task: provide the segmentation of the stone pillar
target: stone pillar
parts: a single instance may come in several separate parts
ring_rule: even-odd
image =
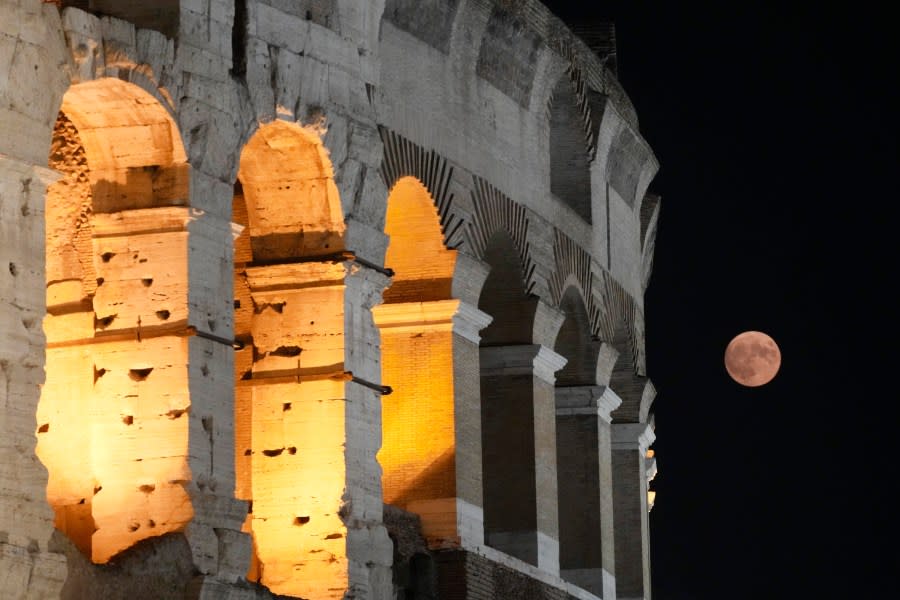
[[[560,537],[560,573],[563,578],[604,599],[615,598],[613,509],[610,414],[622,401],[609,388],[601,386],[556,387],[556,402]]]
[[[245,268],[255,311],[252,324],[253,356],[251,376],[237,383],[251,388],[249,407],[251,426],[250,443],[243,453],[250,455],[252,507],[251,522],[261,583],[277,594],[321,599],[342,597],[350,591],[369,598],[389,598],[391,545],[381,521],[381,487],[375,455],[380,445],[380,411],[378,394],[364,384],[378,381],[377,332],[367,309],[379,300],[387,278],[346,262],[304,262]]]
[[[490,317],[473,306],[456,299],[423,302],[392,303],[374,307],[373,314],[381,333],[382,378],[394,391],[382,400],[383,443],[379,458],[383,471],[385,502],[420,515],[424,535],[432,548],[459,547],[474,548],[483,544],[480,398],[477,387],[467,384],[477,380],[479,331],[490,323]]]
[[[212,528],[201,529],[202,516],[194,517],[200,498],[215,492],[218,478],[212,467],[213,416],[208,403],[191,395],[190,377],[206,379],[208,388],[215,387],[201,372],[203,361],[215,364],[216,357],[192,356],[192,329],[188,327],[188,268],[190,208],[162,207],[93,215],[92,261],[96,272],[96,289],[92,298],[86,297],[81,280],[52,281],[48,286],[49,313],[44,323],[48,341],[48,377],[38,410],[39,453],[50,472],[47,495],[56,512],[56,526],[96,563],[104,563],[143,539],[183,530],[191,543],[196,566],[203,573],[217,572],[218,542]],[[212,512],[223,512],[218,503]]]
[[[614,521],[615,525],[616,593],[619,600],[651,600],[650,576],[648,485],[646,455],[655,438],[651,425],[644,423],[618,423],[612,425],[612,449]]]
[[[0,263],[0,575],[0,597],[14,599],[57,597],[66,577],[65,557],[49,550],[48,543],[53,532],[53,513],[46,500],[47,471],[35,454],[37,425],[35,417],[44,375],[44,335],[41,324],[45,309],[44,224],[44,198],[47,186],[57,178],[53,171],[0,155],[0,237],[2,248]]]
[[[482,438],[484,461],[485,543],[553,574],[559,574],[559,561],[556,439],[554,391],[555,372],[564,366],[566,360],[545,346],[532,344],[484,347],[480,348],[482,405]]]

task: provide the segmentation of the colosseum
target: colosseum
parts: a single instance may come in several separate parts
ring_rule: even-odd
[[[659,164],[641,135],[633,106],[617,80],[615,30],[609,23],[574,33],[537,0],[0,0],[0,597],[7,599],[113,599],[650,600],[649,511],[653,503],[653,388],[645,368],[643,300],[652,266],[660,199],[647,191]]]

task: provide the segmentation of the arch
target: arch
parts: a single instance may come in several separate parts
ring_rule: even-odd
[[[482,333],[481,346],[495,346],[515,344],[531,344],[533,340],[533,331],[536,306],[536,298],[528,296],[525,287],[525,273],[515,244],[510,236],[501,230],[495,233],[490,239],[484,251],[484,260],[491,268],[481,292],[479,303],[479,308],[493,317],[493,321]]]
[[[241,153],[238,175],[240,200],[246,204],[246,215],[253,261],[275,261],[333,254],[342,250],[345,227],[338,191],[334,181],[334,173],[325,148],[316,133],[295,123],[277,120],[260,127],[250,138]]]
[[[349,478],[346,422],[350,419],[345,382],[345,296],[347,271],[342,254],[345,228],[330,160],[317,133],[296,123],[276,121],[260,126],[242,149],[231,213],[238,234],[234,243],[234,287],[235,337],[244,346],[235,353],[235,496],[251,503],[243,529],[253,536],[253,553],[246,578],[263,584],[276,594],[303,597],[336,597],[337,591],[351,586],[347,548],[349,532],[342,509]]]
[[[456,407],[456,363],[453,349],[461,344],[454,337],[454,317],[459,313],[460,301],[452,298],[451,288],[457,252],[445,248],[437,210],[429,191],[418,179],[409,176],[399,179],[390,191],[387,201],[385,232],[389,237],[385,263],[394,273],[392,284],[383,294],[384,304],[372,310],[381,334],[382,380],[392,383],[393,393],[382,398],[382,445],[377,457],[383,469],[382,481],[384,502],[420,515],[425,537],[434,545],[459,537],[455,527],[435,518],[436,513],[454,514],[458,495],[456,450],[459,416]]]
[[[490,270],[479,300],[479,308],[493,317],[494,321],[483,331],[480,352],[480,368],[485,544],[552,572],[558,571],[558,533],[557,529],[556,462],[553,393],[553,374],[562,366],[561,357],[539,342],[543,328],[556,331],[560,323],[551,323],[537,298],[526,293],[524,272],[512,240],[506,233],[497,233],[489,241],[484,254]]]
[[[609,411],[613,403],[603,397],[608,393],[599,385],[600,365],[606,358],[602,343],[591,335],[589,318],[581,292],[574,284],[564,291],[560,306],[566,317],[556,339],[555,350],[568,361],[558,374],[555,392],[556,412],[557,476],[559,499],[560,572],[562,577],[600,597],[604,597],[604,582],[612,571],[612,506]]]
[[[391,286],[384,292],[384,302],[389,303],[450,299],[453,275],[455,268],[456,251],[447,249],[444,245],[438,214],[429,191],[417,178],[407,176],[398,180],[388,195],[385,232],[390,238],[384,262],[395,272]]]
[[[549,120],[549,134],[550,192],[588,223],[592,223],[591,185],[590,164],[591,157],[588,142],[589,131],[582,117],[579,100],[570,77],[564,76],[559,79],[552,93]]]
[[[180,418],[189,408],[187,344],[181,334],[187,322],[187,241],[189,170],[179,130],[167,109],[143,89],[118,79],[104,78],[72,86],[64,96],[54,130],[49,162],[63,177],[47,189],[45,216],[48,314],[43,323],[47,341],[46,379],[37,413],[39,430],[37,454],[49,471],[47,498],[55,513],[55,526],[96,563],[103,563],[143,539],[183,530],[194,514],[186,486],[191,482],[188,451],[189,418]]]
[[[560,309],[566,315],[557,337],[554,350],[567,359],[565,366],[556,374],[556,387],[584,386],[596,386],[597,361],[600,344],[594,340],[591,334],[591,324],[581,290],[573,284],[566,288],[560,303]]]

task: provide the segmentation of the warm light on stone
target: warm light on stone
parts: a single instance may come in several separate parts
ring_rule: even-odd
[[[187,208],[186,158],[174,122],[158,101],[136,86],[114,79],[104,79],[73,86],[64,98],[54,133],[50,164],[64,175],[48,189],[46,205],[47,289],[48,314],[43,323],[47,339],[47,375],[38,409],[38,455],[49,471],[47,499],[56,512],[55,525],[95,562],[104,563],[142,539],[184,529],[194,513],[186,485],[193,479],[188,463],[189,414],[187,319],[188,224],[192,219]]]

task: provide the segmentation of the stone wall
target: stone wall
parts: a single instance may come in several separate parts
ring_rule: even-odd
[[[658,166],[625,93],[599,57],[536,1],[189,0],[158,2],[0,0],[0,595],[5,598],[104,597],[266,598],[277,592],[291,597],[387,599],[417,586],[445,597],[614,598],[621,577],[620,597],[649,598],[647,434],[653,393],[644,365],[643,296],[650,273],[659,200],[646,192]],[[402,553],[388,535],[384,501],[399,503],[420,530]],[[585,490],[600,518],[580,522],[557,490]],[[592,470],[589,482],[571,487],[572,464]],[[587,527],[602,551],[588,550],[578,528]],[[522,393],[531,398],[525,410],[513,400]],[[405,194],[422,201],[403,209]]]

